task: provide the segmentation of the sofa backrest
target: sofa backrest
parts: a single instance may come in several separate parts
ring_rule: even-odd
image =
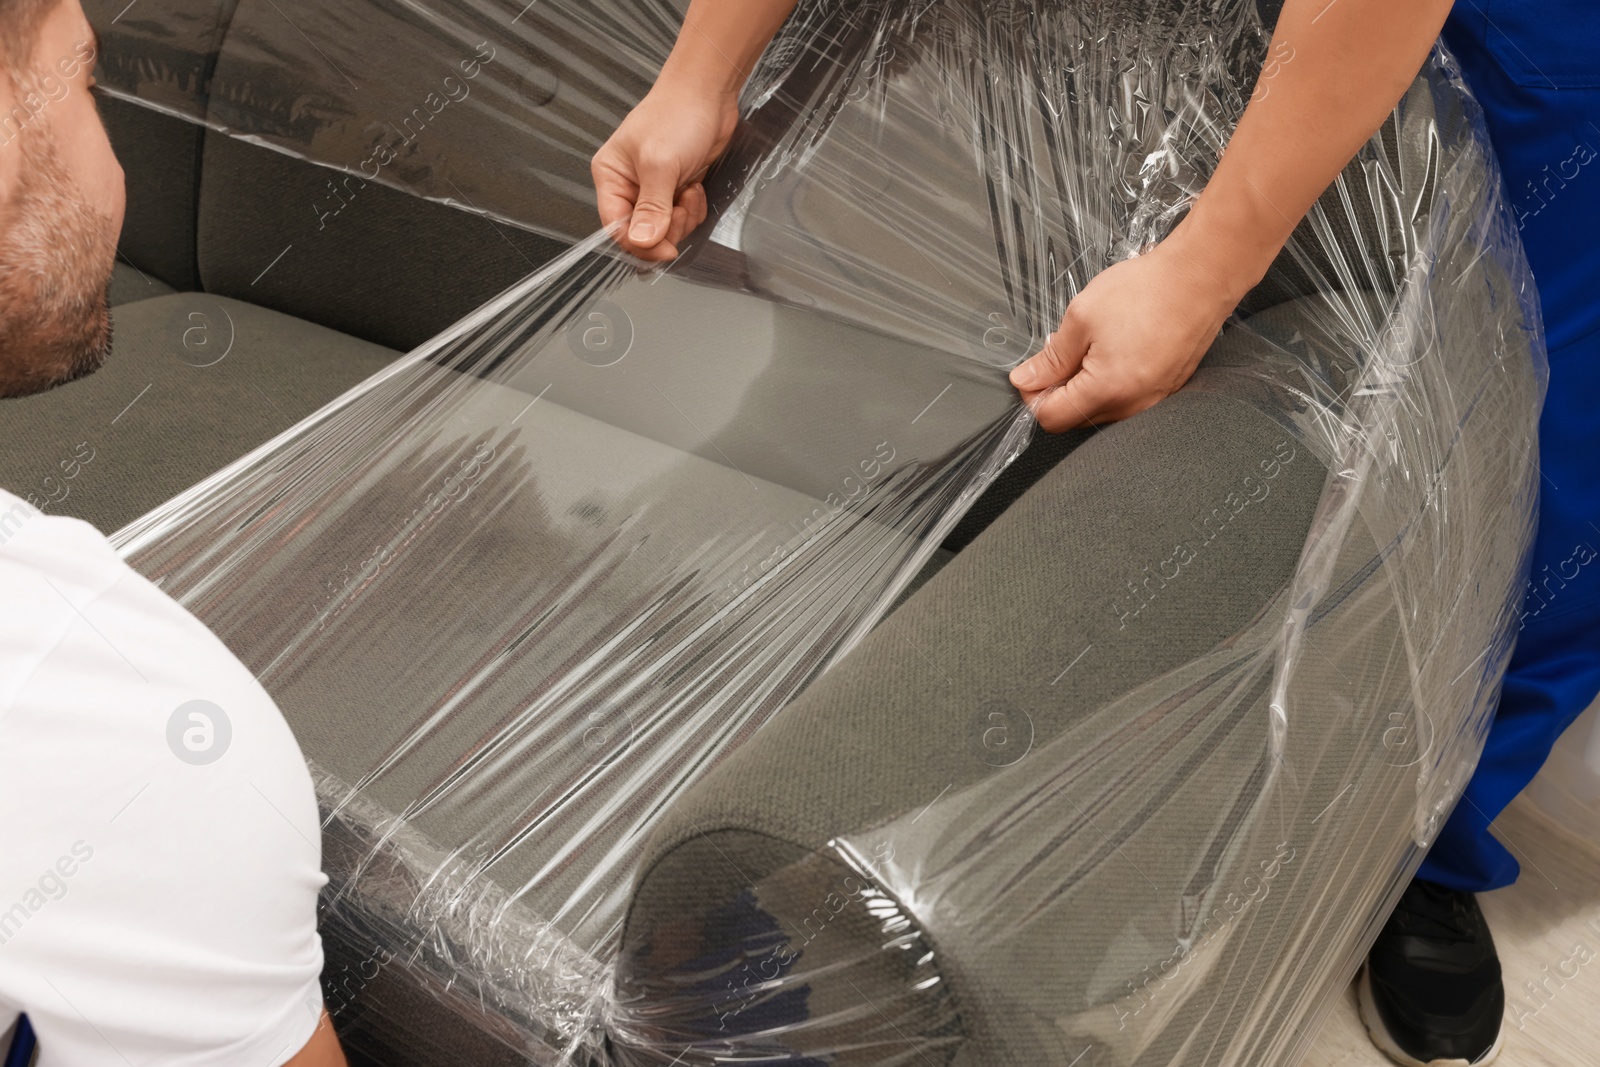
[[[612,116],[591,100],[635,98],[648,86],[642,72],[629,81],[621,59],[607,78],[592,72],[602,60],[597,44],[573,41],[571,27],[533,12],[512,24],[466,5],[435,4],[429,10],[381,0],[334,6],[242,0],[223,39],[210,89],[196,236],[201,278],[205,289],[255,302],[398,348],[414,347],[548,260],[598,223],[587,195],[587,161]]]
[[[673,13],[685,0],[544,0],[509,22],[466,3],[435,3],[424,9],[390,0],[367,0],[334,6],[270,0],[181,0],[142,20],[137,10],[100,27],[105,46],[102,81],[121,97],[103,100],[107,123],[129,176],[129,211],[121,246],[130,263],[180,289],[200,289],[244,299],[395,348],[412,348],[543,263],[596,225],[587,170],[588,156],[648,85],[649,72],[672,37]],[[1376,279],[1344,277],[1313,239],[1299,241],[1306,263],[1287,253],[1242,309],[1246,313],[1331,286],[1382,290]],[[1339,247],[1394,249],[1394,221],[1352,216],[1337,190],[1324,197],[1329,229]],[[1382,140],[1391,150],[1398,132],[1391,121]],[[782,293],[778,279],[760,279],[757,285]]]
[[[121,248],[129,262],[175,286],[237,297],[396,348],[413,348],[596,228],[587,158],[649,84],[653,64],[671,38],[674,0],[550,0],[513,19],[494,18],[474,5],[432,4],[427,10],[386,0],[331,5],[267,0],[182,0],[141,21],[137,11],[98,26],[105,46],[103,113],[129,178],[130,205]]]
[[[245,300],[400,350],[415,348],[563,250],[563,242],[499,224],[459,209],[337,173],[324,167],[209,130],[205,132],[195,233],[200,281],[206,291]]]
[[[113,146],[127,174],[128,208],[120,242],[121,256],[144,272],[184,291],[200,287],[194,246],[202,138],[197,122],[205,115],[206,91],[215,66],[216,54],[237,0],[175,0],[162,5],[159,13],[100,5],[88,11],[103,46],[96,77],[101,89],[99,104]]]

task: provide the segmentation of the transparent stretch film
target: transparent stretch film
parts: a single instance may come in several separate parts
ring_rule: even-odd
[[[653,270],[621,256],[588,216],[587,158],[645,88],[676,33],[678,7],[665,3],[241,3],[205,25],[132,9],[128,53],[168,40],[170,58],[118,66],[104,25],[111,91],[205,131],[206,163],[236,140],[346,176],[376,144],[365,124],[488,41],[471,94],[378,179],[395,193],[575,243],[396,363],[117,534],[129,560],[216,630],[279,701],[313,767],[324,815],[326,995],[354,1059],[381,1064],[1296,1065],[1473,768],[1516,630],[1538,481],[1534,433],[1545,373],[1536,301],[1477,108],[1444,51],[1433,54],[1394,114],[1319,202],[1181,392],[1133,419],[1051,445],[1005,381],[1092,276],[1166,235],[1206,181],[1247,101],[1291,58],[1252,4],[933,0],[802,3],[754,72],[733,146],[707,182],[712,214],[675,263]],[[564,110],[547,113],[490,87],[515,55],[542,64]]]
[[[97,20],[105,51],[98,77],[103,91],[333,169],[336,189],[320,198],[320,211],[332,212],[370,181],[574,240],[595,228],[588,159],[647,89],[672,44],[687,0],[460,0],[442,5],[390,1],[322,4],[305,0],[180,0],[124,6],[107,0],[106,18]]]

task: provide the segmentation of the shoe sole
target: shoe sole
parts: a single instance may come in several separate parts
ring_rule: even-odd
[[[1369,970],[1363,966],[1358,985],[1358,1004],[1360,1017],[1372,1043],[1390,1059],[1403,1067],[1485,1067],[1494,1062],[1502,1051],[1506,1028],[1502,1025],[1490,1050],[1476,1061],[1459,1058],[1420,1060],[1405,1052],[1387,1030],[1373,998]]]

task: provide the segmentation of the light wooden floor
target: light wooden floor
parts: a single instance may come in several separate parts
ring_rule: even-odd
[[[1600,852],[1556,826],[1525,798],[1519,798],[1496,824],[1496,832],[1520,859],[1523,873],[1515,885],[1479,897],[1501,956],[1507,987],[1506,1043],[1496,1067],[1593,1067],[1600,1064]],[[1391,1067],[1390,1062],[1372,1046],[1359,1019],[1353,986],[1322,1029],[1302,1067]]]

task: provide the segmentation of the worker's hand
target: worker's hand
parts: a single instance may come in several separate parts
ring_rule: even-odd
[[[737,93],[719,92],[662,78],[592,159],[591,167],[602,225],[618,224],[617,241],[627,251],[652,263],[673,259],[679,254],[678,243],[707,217],[707,202],[701,179],[729,144],[738,120]]]
[[[1098,275],[1071,301],[1057,331],[1048,338],[1043,349],[1012,370],[1010,378],[1045,430],[1056,432],[1123,419],[1149,407],[1179,389],[1188,380],[1248,285],[1219,277],[1214,267],[1170,238],[1140,256],[1115,264]]]

